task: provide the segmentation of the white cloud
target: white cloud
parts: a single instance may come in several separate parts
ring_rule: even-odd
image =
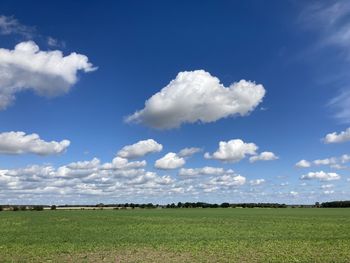
[[[57,96],[68,92],[73,85],[77,82],[78,78],[77,73],[81,70],[85,72],[90,72],[96,69],[88,60],[87,56],[75,53],[65,56],[59,50],[49,51],[40,51],[38,46],[32,41],[22,42],[16,45],[14,50],[0,48],[0,110],[7,108],[15,99],[16,93],[26,90],[31,90],[39,95],[48,97]]]
[[[339,133],[334,132],[332,133],[327,134],[324,139],[324,142],[328,144],[331,143],[343,143],[349,141],[350,141],[350,128],[347,128],[346,130]]]
[[[255,186],[260,185],[264,183],[265,183],[265,179],[254,179],[256,180],[251,180],[249,181],[250,185],[251,185]]]
[[[0,18],[0,34],[5,35],[15,34],[20,35],[26,38],[31,38],[35,32],[35,28],[33,27],[26,26],[20,23],[18,20],[11,16],[7,16],[1,15]]]
[[[321,185],[322,190],[323,189],[327,189],[332,188],[335,186],[332,184],[324,184],[326,185]]]
[[[128,145],[122,148],[117,154],[120,157],[129,159],[141,157],[146,155],[150,153],[160,152],[163,148],[163,146],[152,139],[147,139],[149,140],[142,140],[132,145]]]
[[[260,155],[250,157],[249,160],[252,163],[258,161],[265,161],[276,160],[280,157],[276,156],[273,152],[263,152],[259,154]]]
[[[146,166],[147,164],[145,160],[141,161],[137,161],[129,162],[128,159],[117,156],[117,157],[114,158],[111,163],[106,163],[102,165],[102,169],[106,170],[121,169],[136,169],[141,168]]]
[[[217,177],[213,177],[209,182],[209,184],[217,186],[219,185],[222,186],[240,186],[245,184],[246,180],[246,178],[240,175],[224,174],[226,175],[224,175]]]
[[[234,172],[232,170],[226,171],[222,168],[213,167],[205,166],[207,167],[199,168],[188,168],[190,169],[181,168],[179,172],[179,176],[184,176],[188,177],[202,175],[221,175],[225,173],[230,173]]]
[[[318,171],[320,172],[309,172],[308,174],[300,176],[302,180],[316,179],[322,181],[327,181],[338,180],[342,177],[336,173],[331,172],[329,173],[322,171]]]
[[[0,133],[0,154],[20,154],[31,153],[40,155],[44,155],[59,154],[63,152],[67,149],[70,144],[70,140],[63,140],[59,142],[53,141],[49,142],[43,141],[45,140],[40,139],[39,135],[34,133],[32,134],[27,134],[23,132],[16,132],[10,131],[12,132],[6,132]]]
[[[166,170],[171,169],[176,169],[182,167],[185,163],[185,159],[181,157],[179,157],[176,153],[170,152],[164,156],[156,161],[155,163],[155,167],[159,169],[162,169]]]
[[[290,191],[290,195],[293,196],[297,196],[300,194],[298,192],[294,191]]]
[[[200,148],[193,147],[189,148],[185,148],[179,151],[178,156],[183,157],[188,157],[193,155],[203,150]]]
[[[219,149],[211,155],[209,153],[205,153],[204,157],[207,159],[214,159],[226,162],[237,162],[241,160],[247,156],[245,155],[255,155],[258,148],[254,143],[246,143],[243,141],[239,139],[235,139],[227,142],[223,141],[222,140],[219,144]]]
[[[301,160],[295,164],[296,167],[301,168],[307,168],[311,167],[311,163],[309,161],[302,159],[304,160]]]
[[[345,155],[342,155],[340,159],[341,161],[341,163],[345,163],[350,162],[350,155],[346,154],[343,154]]]
[[[242,80],[232,84],[227,88],[220,83],[219,79],[202,70],[190,71],[180,72],[175,79],[170,82],[167,86],[146,101],[144,109],[137,111],[132,115],[128,116],[125,121],[129,122],[142,123],[148,126],[159,129],[167,129],[179,127],[182,123],[193,123],[198,122],[207,123],[216,121],[222,118],[238,115],[245,116],[255,109],[256,106],[260,104],[265,94],[265,90],[263,86],[250,81]]]
[[[321,159],[315,160],[312,162],[316,165],[333,165],[337,163],[337,159],[333,157],[331,158]]]

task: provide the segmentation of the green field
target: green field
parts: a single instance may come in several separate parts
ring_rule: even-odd
[[[350,262],[350,209],[240,209],[170,209],[73,211],[6,211],[0,212],[0,262]]]

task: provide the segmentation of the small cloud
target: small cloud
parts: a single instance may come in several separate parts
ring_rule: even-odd
[[[156,161],[155,164],[155,168],[160,169],[166,170],[175,169],[182,167],[186,162],[184,158],[180,157],[175,153],[171,152],[169,152],[164,156]]]
[[[197,153],[202,151],[202,149],[200,148],[193,147],[189,148],[185,148],[179,151],[178,156],[183,157],[188,157],[193,155]]]
[[[117,153],[118,156],[123,158],[130,159],[141,157],[146,155],[152,153],[160,152],[163,148],[163,146],[152,139],[147,139],[149,140],[142,140],[134,144],[125,146]]]
[[[254,179],[256,180],[251,180],[249,181],[250,185],[255,186],[260,185],[264,183],[265,183],[265,179]]]
[[[320,172],[309,172],[308,174],[304,175],[301,176],[301,179],[304,180],[310,180],[314,179],[322,181],[327,181],[338,180],[342,177],[336,173],[327,173],[323,171],[318,171]]]
[[[213,154],[205,153],[204,157],[207,159],[212,159],[219,160],[225,162],[237,162],[243,159],[248,155],[255,155],[258,148],[254,143],[246,143],[240,139],[235,139],[227,142],[223,141],[222,140],[219,144],[219,149],[215,152]]]
[[[9,35],[13,34],[20,35],[26,38],[27,39],[31,39],[35,33],[36,31],[34,27],[26,26],[22,24],[16,19],[12,16],[8,16],[0,15],[0,34],[3,35]]]
[[[277,156],[272,152],[263,152],[259,154],[260,155],[250,157],[249,160],[252,164],[253,163],[257,161],[267,161],[276,160],[280,158]]]
[[[41,139],[38,134],[32,133],[34,134],[27,134],[23,132],[16,132],[12,131],[10,132],[6,132],[0,133],[0,154],[23,154],[30,153],[40,155],[46,155],[59,154],[63,152],[67,149],[70,144],[70,140],[63,140],[59,142],[53,141],[48,142]]]
[[[324,139],[323,139],[326,144],[335,143],[343,143],[349,141],[350,141],[350,127],[346,129],[346,130],[339,133],[334,132],[332,133],[327,134]]]
[[[296,167],[301,168],[307,168],[311,167],[311,163],[309,161],[305,160],[301,160],[295,164]]]

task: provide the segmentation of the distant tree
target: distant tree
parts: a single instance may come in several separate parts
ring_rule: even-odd
[[[315,207],[319,208],[320,207],[320,203],[319,202],[315,202]]]
[[[22,211],[24,211],[28,208],[25,206],[20,206],[19,209]]]
[[[3,207],[1,205],[0,207],[0,211],[3,211]]]
[[[13,206],[12,209],[14,211],[19,211],[19,207],[17,206]]]
[[[32,210],[39,211],[43,211],[44,209],[44,207],[40,205],[35,205],[37,206],[33,206]]]
[[[50,209],[52,210],[56,210],[57,206],[56,208],[56,205],[52,205]]]
[[[230,207],[230,204],[229,203],[223,203],[220,205],[222,208],[226,208]]]

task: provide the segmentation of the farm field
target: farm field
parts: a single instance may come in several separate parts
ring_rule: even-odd
[[[0,211],[0,262],[350,262],[350,209],[229,209],[221,209],[159,209],[127,210],[63,211]]]

